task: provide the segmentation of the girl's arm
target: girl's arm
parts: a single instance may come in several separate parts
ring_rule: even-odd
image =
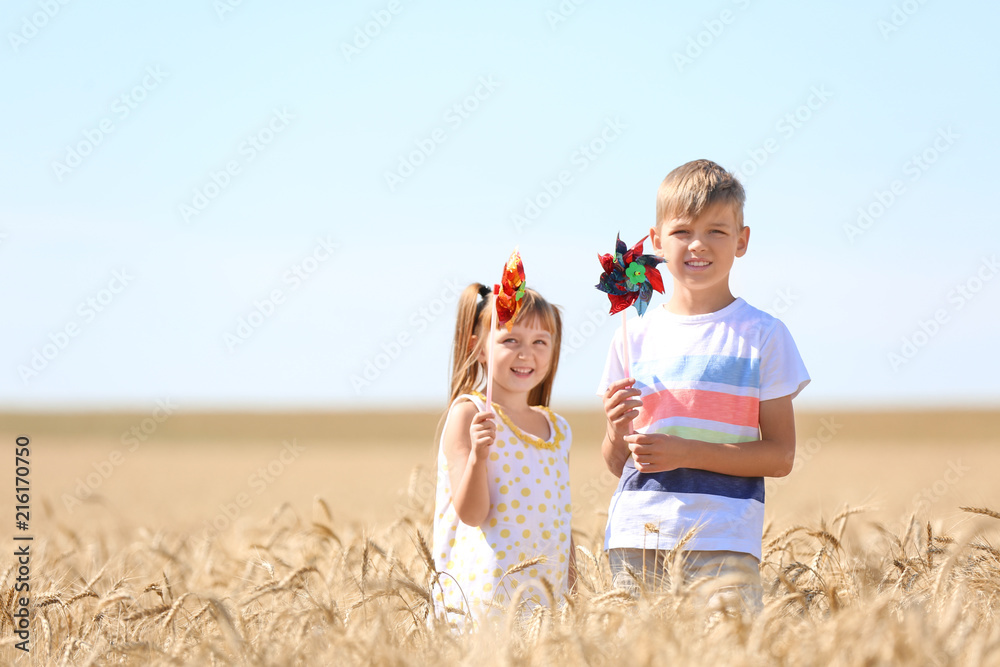
[[[487,474],[487,458],[496,434],[496,427],[493,414],[479,411],[471,401],[461,401],[452,407],[443,438],[443,447],[447,462],[453,502],[460,520],[469,526],[478,527],[484,522],[490,509],[490,498]]]

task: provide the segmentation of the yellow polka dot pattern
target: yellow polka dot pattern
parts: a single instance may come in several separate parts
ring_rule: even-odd
[[[544,577],[553,585],[558,599],[565,590],[567,582],[571,523],[571,506],[568,459],[572,438],[568,422],[547,408],[538,408],[548,419],[550,438],[542,439],[523,432],[494,404],[494,410],[499,416],[495,449],[487,459],[487,478],[490,482],[491,507],[484,523],[478,527],[470,527],[459,520],[451,500],[450,482],[443,450],[438,453],[435,519],[432,551],[437,569],[452,575],[440,578],[445,596],[437,595],[439,612],[445,606],[463,610],[467,599],[475,617],[487,613],[491,599],[503,606],[520,584]],[[502,574],[519,562],[537,556],[544,556],[544,562],[504,578]],[[485,403],[480,395],[465,395],[455,400],[471,400],[480,410]],[[545,599],[544,590],[533,588],[524,597]],[[455,613],[448,620],[460,620]]]

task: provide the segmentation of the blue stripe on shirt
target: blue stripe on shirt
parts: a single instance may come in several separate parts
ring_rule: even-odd
[[[654,473],[640,473],[627,464],[622,473],[629,476],[622,482],[621,491],[654,491],[670,493],[699,493],[739,499],[752,499],[764,503],[764,477],[739,477],[704,470],[683,468],[670,471]]]
[[[656,359],[644,362],[636,360],[632,365],[632,372],[638,384],[654,388],[658,382],[667,381],[674,382],[711,382],[740,387],[759,387],[760,379],[759,358],[749,358],[713,355],[688,355],[667,359]]]

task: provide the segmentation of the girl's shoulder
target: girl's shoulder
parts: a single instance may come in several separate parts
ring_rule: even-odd
[[[474,395],[465,394],[458,397],[450,404],[445,416],[441,434],[442,442],[446,439],[450,433],[464,432],[468,430],[475,416],[482,408],[482,402]]]
[[[454,414],[457,412],[471,414],[482,410],[485,404],[483,397],[477,394],[462,394],[455,398],[449,407],[448,412],[449,415]]]

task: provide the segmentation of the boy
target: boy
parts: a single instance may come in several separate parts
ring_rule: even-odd
[[[674,286],[668,303],[630,321],[628,341],[633,378],[623,378],[621,329],[612,344],[598,393],[603,396],[607,420],[602,452],[610,471],[621,478],[610,504],[605,543],[616,585],[635,590],[634,572],[648,585],[663,585],[671,570],[667,550],[678,550],[685,579],[712,577],[717,589],[733,582],[744,604],[757,612],[761,607],[760,561],[764,508],[764,478],[788,475],[794,461],[795,439],[792,400],[810,379],[789,332],[781,322],[731,294],[728,275],[736,258],[745,255],[751,230],[743,224],[744,189],[734,176],[709,160],[694,160],[671,171],[659,187],[655,223],[649,234],[654,253],[664,258]]]

